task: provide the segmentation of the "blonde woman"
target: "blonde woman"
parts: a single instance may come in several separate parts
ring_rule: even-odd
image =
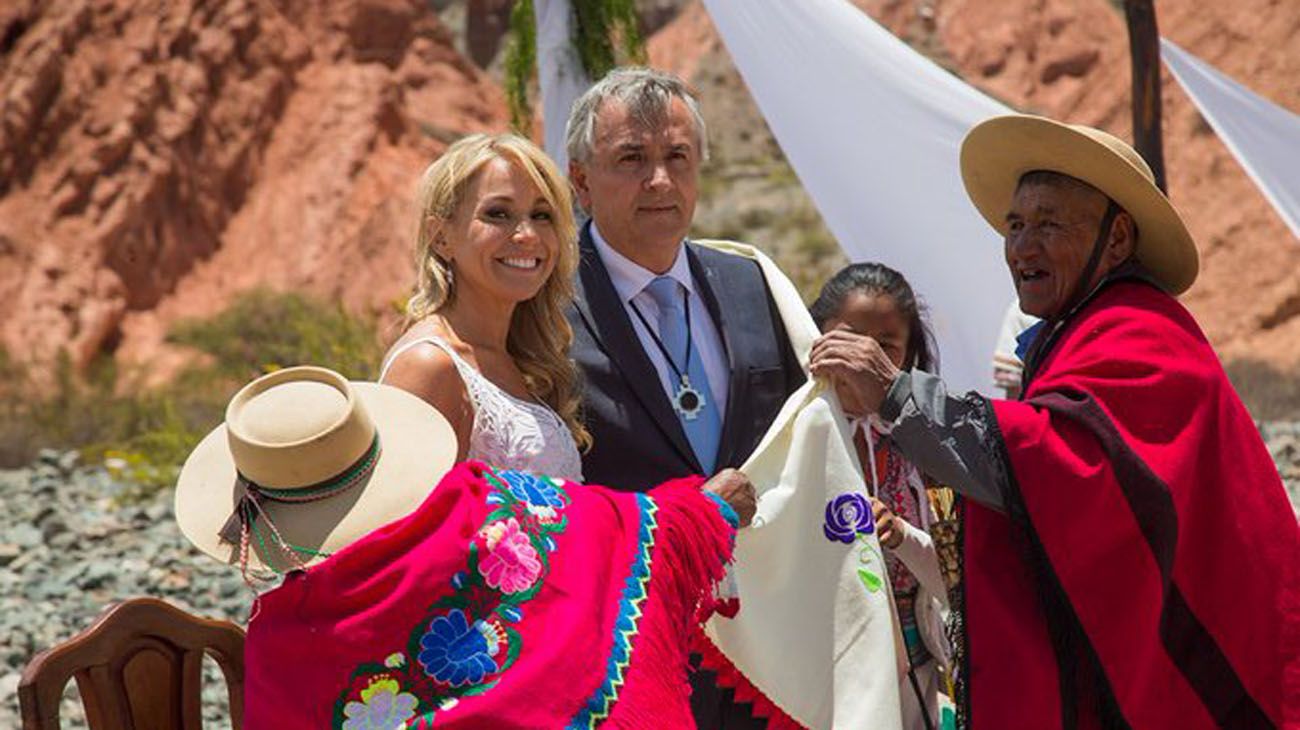
[[[563,311],[573,296],[572,281],[576,265],[576,233],[568,184],[548,157],[530,141],[511,134],[477,135],[456,142],[423,173],[418,195],[417,286],[408,304],[409,327],[386,355],[379,381],[407,390],[433,405],[449,420],[459,439],[458,460],[478,459],[498,468],[530,471],[581,482],[580,448],[590,440],[578,417],[577,371],[566,354],[573,335]]]

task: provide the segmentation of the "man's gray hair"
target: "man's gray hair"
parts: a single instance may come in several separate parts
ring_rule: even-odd
[[[594,145],[596,117],[604,102],[610,99],[618,100],[624,104],[633,118],[648,126],[660,126],[667,120],[673,97],[682,99],[689,111],[695,128],[700,159],[708,159],[708,142],[706,126],[697,101],[682,80],[671,74],[643,67],[622,67],[613,70],[591,87],[575,102],[566,126],[566,150],[570,160],[585,163],[590,160]]]

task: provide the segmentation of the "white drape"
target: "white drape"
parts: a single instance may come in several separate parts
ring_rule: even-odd
[[[534,0],[534,13],[537,25],[536,48],[539,86],[543,111],[544,150],[555,160],[561,171],[567,170],[567,153],[565,147],[565,127],[572,104],[591,85],[572,42],[572,12],[569,0]]]
[[[760,497],[753,525],[737,534],[734,568],[740,603],[739,613],[732,619],[717,617],[709,622],[706,633],[723,654],[770,701],[798,723],[814,730],[902,727],[899,686],[905,655],[892,606],[880,545],[876,534],[859,534],[849,543],[829,538],[824,530],[836,499],[855,494],[866,504],[865,482],[852,445],[851,430],[832,391],[811,380],[790,397],[757,448],[740,469],[751,479]],[[697,243],[758,260],[798,358],[803,364],[818,333],[792,282],[765,256],[748,245],[702,240]],[[868,588],[864,574],[879,580]]]
[[[1004,311],[1013,295],[998,236],[980,217],[964,193],[958,166],[958,149],[965,132],[980,120],[1010,111],[910,49],[846,0],[704,0],[733,59],[784,152],[827,223],[852,261],[877,260],[900,270],[929,305],[938,340],[944,376],[951,390],[991,389],[991,359]]]
[[[1300,238],[1300,116],[1262,98],[1208,64],[1166,39],[1161,39],[1162,56],[1165,63],[1218,135],[1276,210],[1295,236]]]

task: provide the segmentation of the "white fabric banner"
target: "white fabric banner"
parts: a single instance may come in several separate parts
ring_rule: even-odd
[[[920,55],[845,0],[704,0],[713,20],[774,135],[839,243],[852,261],[878,260],[902,272],[929,308],[940,350],[942,373],[951,391],[975,389],[991,393],[991,361],[1004,311],[1014,295],[1003,258],[1001,240],[969,202],[960,179],[958,148],[967,130],[980,120],[1010,111]]]
[[[565,141],[565,125],[574,102],[591,85],[572,42],[572,12],[569,0],[534,0],[534,12],[537,26],[536,47],[538,76],[543,115],[544,149],[555,161],[562,172],[567,172],[567,155]]]
[[[1300,239],[1300,158],[1300,116],[1262,98],[1208,64],[1166,39],[1161,38],[1163,60],[1218,135],[1276,210],[1295,236]]]

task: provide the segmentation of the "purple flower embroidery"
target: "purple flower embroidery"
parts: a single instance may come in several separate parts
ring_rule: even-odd
[[[360,702],[350,701],[345,705],[344,712],[346,718],[342,726],[343,730],[369,730],[373,728],[398,728],[405,727],[406,721],[414,717],[419,700],[411,693],[401,691],[402,687],[392,678],[381,675],[369,683],[368,687],[360,691]]]
[[[828,503],[825,510],[824,533],[829,540],[851,544],[858,534],[870,534],[874,532],[874,521],[870,505],[865,497],[857,492],[837,496]]]

